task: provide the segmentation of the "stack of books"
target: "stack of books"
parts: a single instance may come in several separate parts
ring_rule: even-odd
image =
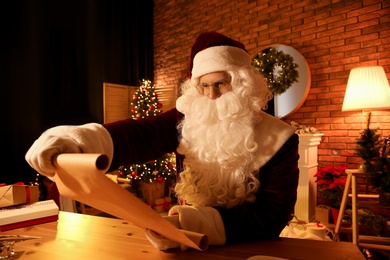
[[[59,209],[56,203],[52,200],[47,200],[28,204],[21,205],[2,208],[0,210],[0,231],[3,231],[44,223],[58,220]]]
[[[59,209],[54,200],[38,201],[38,187],[18,185],[0,186],[0,231],[4,231],[38,224],[58,220]]]

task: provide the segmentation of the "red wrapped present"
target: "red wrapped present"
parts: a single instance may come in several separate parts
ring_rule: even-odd
[[[155,199],[154,201],[153,208],[157,213],[168,211],[171,207],[171,198],[169,197],[165,197],[163,198]]]

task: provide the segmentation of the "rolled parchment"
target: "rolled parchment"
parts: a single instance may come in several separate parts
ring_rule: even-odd
[[[144,229],[150,229],[170,240],[180,243],[192,248],[203,251],[207,249],[208,245],[208,240],[206,235],[202,234],[178,229],[139,199],[131,193],[105,176],[105,173],[109,166],[109,160],[107,156],[103,154],[78,154],[73,153],[58,155],[55,161],[58,170],[54,177],[54,179],[61,195],[75,200],[132,223],[137,226]]]

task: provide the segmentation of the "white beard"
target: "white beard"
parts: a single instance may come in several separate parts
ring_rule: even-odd
[[[180,175],[180,182],[176,185],[175,190],[179,198],[194,206],[223,206],[229,208],[241,204],[247,201],[252,202],[256,199],[254,195],[260,186],[257,176],[259,167],[256,163],[254,157],[258,147],[255,141],[254,124],[260,119],[258,115],[260,98],[246,97],[252,93],[242,90],[248,86],[235,87],[239,91],[231,91],[214,100],[201,95],[193,88],[189,88],[185,95],[181,96],[177,102],[177,109],[185,114],[185,118],[179,127],[182,137],[177,151],[185,156],[184,164],[185,169]],[[194,83],[186,82],[190,85]]]

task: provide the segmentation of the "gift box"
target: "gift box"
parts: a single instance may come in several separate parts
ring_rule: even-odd
[[[329,206],[323,205],[318,205],[320,206],[316,206],[315,210],[316,214],[316,221],[318,221],[322,223],[330,223],[331,217],[331,211]]]
[[[163,198],[155,199],[154,201],[153,208],[157,213],[168,211],[171,207],[171,198],[169,197],[165,197]]]
[[[56,203],[52,200],[46,200],[33,203],[15,206],[7,207],[0,209],[0,231],[2,231],[24,227],[58,220],[59,209]]]
[[[164,197],[165,186],[165,182],[160,182],[156,181],[150,182],[145,182],[141,181],[139,185],[139,190],[141,194],[141,197],[145,199],[149,204],[153,204],[155,199],[161,198]]]
[[[5,207],[17,205],[37,202],[39,199],[39,190],[38,186],[18,185],[6,185],[8,186],[4,186],[0,187],[0,208]]]

